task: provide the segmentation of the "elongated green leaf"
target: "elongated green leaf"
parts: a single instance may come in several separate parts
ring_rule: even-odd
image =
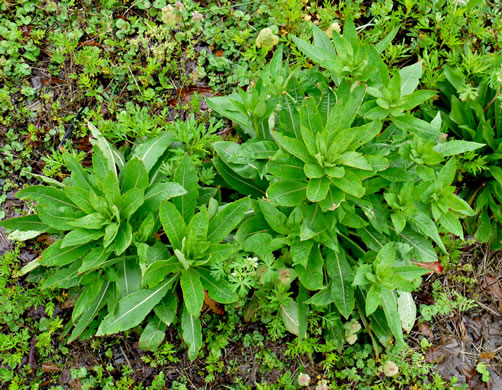
[[[165,277],[167,275],[173,274],[179,272],[181,269],[180,265],[175,256],[173,256],[168,259],[165,259],[154,261],[147,266],[143,274],[143,284],[149,287],[154,287],[160,283]]]
[[[411,94],[417,87],[420,79],[422,75],[422,62],[420,61],[416,63],[405,67],[399,70],[401,81],[401,96],[405,96]]]
[[[453,140],[434,146],[433,150],[439,153],[444,157],[464,153],[469,151],[476,150],[485,146],[485,144],[475,142],[471,142],[462,140]]]
[[[265,193],[265,189],[267,182],[265,181],[259,181],[258,183],[254,180],[248,179],[241,176],[224,163],[222,159],[218,157],[214,157],[212,161],[216,169],[221,176],[228,185],[235,190],[244,195],[250,195],[257,198],[263,197]]]
[[[288,154],[281,153],[277,153],[267,164],[267,170],[270,174],[280,178],[289,179],[305,179],[306,175],[305,168],[305,163],[299,159]]]
[[[95,230],[103,228],[107,222],[107,218],[105,218],[102,214],[98,213],[92,213],[86,215],[81,218],[68,222],[71,227],[80,228],[90,229]]]
[[[375,48],[378,53],[382,53],[392,42],[396,35],[399,30],[399,27],[396,27],[379,42],[375,45]]]
[[[186,190],[178,183],[165,182],[163,183],[157,183],[152,186],[144,195],[144,202],[141,207],[141,211],[144,211],[146,215],[147,213],[155,210],[159,210],[160,204],[163,200],[168,200],[175,197],[180,196],[186,193]]]
[[[8,219],[0,222],[0,226],[1,226],[8,230],[16,230],[24,232],[31,231],[35,231],[41,233],[46,232],[51,229],[47,224],[41,221],[38,215],[30,215],[22,217]]]
[[[75,209],[66,207],[65,208],[61,207],[55,208],[51,206],[41,206],[37,208],[39,219],[52,228],[60,231],[69,230],[73,228],[68,224],[85,215],[81,212],[75,213]]]
[[[77,338],[83,332],[96,316],[99,312],[106,302],[107,293],[110,288],[111,282],[107,282],[102,285],[101,289],[97,295],[92,302],[83,313],[76,324],[68,340],[68,344]]]
[[[71,208],[78,209],[76,205],[66,196],[64,190],[51,187],[47,186],[29,186],[21,190],[16,193],[16,197],[20,199],[34,201],[40,204],[45,205],[49,205],[56,208],[59,207],[67,207]]]
[[[434,240],[435,243],[442,249],[444,253],[447,253],[446,249],[439,235],[437,228],[435,224],[431,218],[425,214],[421,213],[417,213],[415,216],[411,217],[411,220],[416,223],[422,233],[427,236]]]
[[[309,180],[306,193],[308,199],[313,202],[319,202],[326,198],[328,192],[331,184],[330,180],[326,176],[321,178],[314,178]]]
[[[86,256],[82,259],[82,263],[79,269],[79,273],[83,273],[89,271],[100,268],[110,256],[111,252],[110,250],[102,246],[98,246],[90,250]]]
[[[290,250],[294,266],[299,265],[306,267],[313,245],[313,240],[300,241],[297,237],[291,241]]]
[[[88,214],[93,213],[95,210],[91,204],[89,194],[89,190],[81,187],[71,186],[65,186],[64,190],[67,196],[75,205]]]
[[[291,299],[288,303],[280,305],[281,312],[281,316],[284,322],[286,329],[297,336],[299,335],[299,327],[298,310],[298,306],[296,302]]]
[[[92,247],[86,244],[83,244],[78,246],[65,248],[61,248],[62,240],[58,240],[44,251],[42,254],[42,259],[40,262],[41,265],[48,266],[63,266],[71,263],[81,258],[90,251]]]
[[[163,132],[162,134],[154,138],[151,138],[135,147],[131,157],[133,159],[136,157],[143,162],[146,170],[149,173],[153,166],[157,163],[158,159],[162,156],[173,142],[176,141],[176,137],[172,133],[168,132]]]
[[[189,313],[193,316],[198,317],[202,308],[204,301],[204,290],[201,283],[199,275],[196,271],[190,269],[183,272],[180,280],[183,293],[184,302],[187,309]]]
[[[267,198],[272,204],[276,204],[282,206],[286,206],[293,207],[299,205],[306,197],[307,183],[303,181],[289,180],[282,180],[271,184],[267,191]]]
[[[231,285],[227,282],[223,280],[216,281],[211,275],[209,271],[203,268],[200,268],[193,271],[197,272],[204,288],[208,291],[208,295],[217,302],[224,304],[228,304],[236,302],[238,298],[237,294],[231,289]]]
[[[132,239],[132,228],[130,224],[126,222],[127,223],[121,223],[117,232],[114,242],[115,254],[119,256],[131,245]]]
[[[139,158],[134,158],[129,160],[125,166],[125,169],[121,171],[120,176],[120,187],[122,194],[134,188],[137,188],[141,190],[146,190],[148,186],[149,182],[149,178],[148,173],[144,164]]]
[[[133,293],[140,289],[141,285],[141,271],[138,264],[137,257],[133,259],[123,256],[121,260],[117,264],[117,270],[119,277],[116,283],[119,298],[124,297]]]
[[[121,201],[122,205],[121,212],[121,216],[127,219],[131,217],[143,204],[145,199],[143,190],[138,188],[132,188],[125,193],[122,197]]]
[[[462,226],[458,218],[452,214],[448,213],[446,214],[442,214],[440,217],[439,221],[444,228],[448,231],[456,235],[462,239],[463,240],[464,240],[464,236]]]
[[[282,149],[296,157],[306,163],[311,162],[315,162],[314,157],[310,155],[308,150],[303,142],[297,139],[289,137],[277,132],[275,135],[277,142]]]
[[[325,306],[329,304],[334,302],[334,300],[331,293],[332,289],[331,283],[327,288],[322,289],[315,294],[310,298],[307,300],[303,303],[310,304],[317,306]]]
[[[74,246],[85,244],[98,239],[104,235],[104,231],[100,230],[99,231],[93,230],[87,230],[78,228],[73,230],[66,235],[62,241],[61,248],[69,247]]]
[[[41,288],[43,289],[48,288],[53,288],[57,287],[62,288],[69,288],[74,286],[78,284],[78,280],[79,276],[78,269],[81,265],[81,261],[76,261],[65,267],[59,269],[53,274],[43,281]]]
[[[172,324],[176,318],[177,312],[177,302],[176,295],[170,291],[160,302],[156,307],[155,305],[154,311],[157,316],[163,322],[168,326]]]
[[[92,123],[88,122],[88,126],[94,138],[90,139],[91,143],[99,148],[107,162],[108,166],[108,171],[110,171],[117,175],[117,167],[122,168],[125,163],[123,156],[115,149],[98,130]]]
[[[335,57],[335,52],[326,52],[325,47],[319,47],[312,45],[308,43],[303,40],[293,36],[292,38],[295,43],[302,52],[313,61],[321,65],[329,70],[333,68],[333,64]]]
[[[318,248],[315,248],[310,254],[306,267],[299,265],[295,267],[295,269],[302,285],[309,290],[317,290],[323,288],[323,259]]]
[[[406,229],[399,234],[400,241],[404,242],[412,247],[411,255],[419,262],[437,262],[438,260],[437,254],[432,245],[430,241],[422,235],[417,233]]]
[[[354,196],[360,198],[365,194],[365,187],[363,186],[359,177],[349,170],[347,169],[343,178],[332,178],[331,180],[332,184],[338,188],[346,193]]]
[[[189,156],[185,154],[184,158],[181,162],[174,174],[174,181],[178,183],[186,190],[185,194],[174,199],[173,203],[181,213],[185,222],[188,223],[194,214],[199,193],[198,188],[198,178],[193,164]]]
[[[401,322],[394,293],[390,290],[383,288],[381,292],[381,297],[382,307],[384,311],[387,322],[395,338],[397,343],[402,345],[404,342]]]
[[[63,156],[66,168],[72,172],[72,182],[77,186],[85,189],[86,190],[91,190],[97,193],[97,188],[91,181],[88,174],[77,160],[73,156],[68,153],[64,153]]]
[[[249,198],[243,198],[228,205],[210,220],[207,238],[208,241],[216,243],[220,242],[230,234],[242,220],[249,209]]]
[[[408,333],[411,331],[415,322],[417,312],[416,305],[411,294],[412,293],[399,291],[398,296],[397,302],[399,315],[401,320],[402,328]]]
[[[101,291],[105,280],[98,276],[94,281],[86,286],[85,287],[78,298],[77,302],[75,304],[72,314],[72,321],[74,322],[84,313],[97,297]]]
[[[289,231],[285,225],[287,221],[287,217],[274,206],[268,202],[260,199],[259,202],[259,206],[268,225],[275,231],[281,234],[288,234]]]
[[[200,319],[190,314],[186,308],[186,306],[183,307],[181,322],[182,334],[184,340],[188,347],[188,356],[191,361],[195,360],[200,349],[202,345],[202,329]]]
[[[186,225],[180,213],[176,207],[171,203],[167,201],[163,201],[160,205],[160,219],[163,226],[165,232],[168,237],[170,242],[173,246],[173,248],[178,249],[182,249],[182,240],[185,235],[186,229]]]
[[[326,268],[331,280],[331,295],[339,312],[347,319],[348,319],[354,308],[355,303],[354,290],[352,286],[353,278],[354,278],[352,268],[346,258],[344,250],[340,247],[339,252],[328,250],[328,254],[326,258]]]
[[[155,315],[148,323],[141,335],[138,344],[141,349],[145,351],[155,351],[165,338],[166,325]]]
[[[441,136],[440,130],[431,124],[420,119],[414,117],[410,115],[407,115],[399,117],[393,117],[392,121],[394,125],[400,129],[417,135],[425,139],[435,140]]]
[[[116,313],[109,313],[100,324],[96,335],[99,336],[115,333],[129,329],[141,323],[143,320],[167,293],[170,287],[176,278],[172,277],[155,288],[149,289],[141,289],[121,299]]]

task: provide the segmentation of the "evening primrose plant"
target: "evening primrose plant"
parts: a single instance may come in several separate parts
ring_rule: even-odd
[[[240,144],[227,141],[214,143],[217,155],[212,162],[229,187],[244,195],[261,198],[254,209],[254,217],[242,225],[251,241],[259,242],[254,253],[261,254],[267,247],[269,257],[276,253],[278,241],[290,251],[280,257],[281,266],[294,268],[302,293],[288,303],[288,317],[295,318],[296,327],[287,326],[302,338],[310,305],[326,307],[331,321],[325,329],[326,336],[336,333],[342,318],[348,319],[355,310],[359,311],[369,332],[387,346],[392,337],[403,344],[403,329],[408,332],[414,324],[416,309],[411,293],[420,283],[420,276],[427,272],[416,264],[438,261],[435,246],[447,252],[439,233],[444,231],[463,236],[459,218],[474,214],[469,205],[455,194],[452,185],[456,168],[455,155],[480,146],[474,143],[445,142],[440,129],[441,121],[438,115],[430,123],[414,116],[412,110],[435,95],[434,91],[417,90],[422,71],[421,61],[391,73],[379,55],[393,38],[393,33],[373,47],[359,38],[353,22],[346,21],[342,35],[332,30],[332,40],[319,28],[313,27],[314,43],[292,37],[301,52],[326,71],[316,68],[291,72],[279,49],[252,89],[228,96],[209,99],[209,106],[242,127],[244,142]],[[277,74],[275,80],[269,79],[269,74]]]

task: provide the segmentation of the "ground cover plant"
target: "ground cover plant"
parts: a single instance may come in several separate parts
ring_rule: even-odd
[[[473,237],[498,248],[500,182],[498,148],[501,20],[498,1],[380,1],[314,2],[290,0],[274,2],[168,2],[54,2],[13,1],[0,5],[0,77],[5,104],[0,107],[1,186],[2,222],[15,246],[1,236],[1,281],[3,306],[0,379],[11,388],[217,388],[406,388],[448,389],[488,382],[499,384],[497,326],[477,358],[468,360],[470,374],[441,368],[456,352],[437,337],[439,321],[448,320],[449,329],[468,329],[470,340],[478,343],[476,317],[498,312],[498,273],[488,260],[497,256],[485,253],[482,265],[464,263],[460,254]]]

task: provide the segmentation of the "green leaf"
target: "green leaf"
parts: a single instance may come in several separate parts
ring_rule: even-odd
[[[163,322],[168,326],[172,324],[175,321],[177,313],[177,301],[175,293],[168,293],[160,302],[158,305],[154,307],[154,311],[157,316]]]
[[[348,194],[352,195],[358,198],[360,198],[364,195],[366,190],[358,176],[351,171],[347,169],[343,178],[332,178],[331,181],[333,185],[337,187],[341,190]]]
[[[167,150],[174,141],[176,141],[176,137],[171,133],[166,131],[160,135],[154,138],[151,138],[135,147],[133,152],[131,156],[131,159],[137,158],[142,161],[147,172],[149,173],[158,160]]]
[[[276,131],[275,136],[276,140],[279,146],[287,152],[298,158],[306,163],[311,162],[315,162],[314,158],[309,154],[309,152],[302,141],[284,135]]]
[[[410,94],[417,88],[420,79],[422,75],[422,62],[420,61],[416,63],[403,68],[399,70],[401,81],[401,96],[405,96]]]
[[[501,168],[497,166],[490,166],[489,168],[490,172],[498,183],[502,186],[502,168]]]
[[[115,245],[115,255],[119,256],[131,245],[132,239],[132,228],[130,224],[126,222],[127,223],[121,223],[118,230],[114,241]]]
[[[141,285],[141,272],[136,255],[133,260],[127,257],[129,256],[123,256],[117,264],[117,268],[119,276],[119,278],[116,283],[117,288],[119,297],[124,297],[135,292],[140,289]]]
[[[268,202],[261,199],[258,202],[258,203],[264,217],[269,226],[275,231],[281,234],[288,234],[289,232],[285,225],[287,221],[287,217],[274,206]]]
[[[145,351],[155,351],[165,338],[166,325],[155,315],[148,323],[141,335],[138,344],[139,348]]]
[[[74,246],[85,244],[98,239],[104,235],[104,231],[100,230],[98,231],[92,230],[88,230],[77,228],[68,233],[63,239],[61,244],[61,248],[69,247]]]
[[[62,240],[58,240],[44,251],[42,254],[42,259],[40,262],[41,265],[48,266],[63,266],[71,263],[83,257],[92,248],[88,245],[84,244],[74,247],[65,248],[61,248]]]
[[[125,193],[130,190],[136,188],[142,190],[147,190],[149,183],[149,178],[148,173],[144,164],[139,158],[133,158],[127,162],[124,169],[120,172],[120,188],[122,193]]]
[[[449,141],[444,143],[435,145],[433,148],[433,150],[439,153],[444,157],[450,156],[463,153],[470,151],[476,150],[485,146],[485,144],[475,142],[471,142],[463,140],[455,140]]]
[[[294,266],[299,265],[306,267],[308,262],[309,256],[311,252],[313,245],[313,240],[300,241],[297,237],[291,241],[290,250]]]
[[[16,230],[25,232],[28,231],[36,231],[40,233],[46,232],[51,229],[48,225],[41,221],[38,215],[32,214],[34,215],[30,215],[22,217],[8,219],[0,222],[0,226],[1,226],[8,230]]]
[[[384,311],[387,322],[393,334],[396,339],[396,343],[400,344],[404,344],[401,321],[399,313],[397,309],[396,299],[392,291],[385,288],[382,288],[381,295],[382,307]]]
[[[104,197],[111,203],[120,206],[121,195],[119,186],[119,182],[117,177],[115,173],[110,172],[105,179],[102,185]]]
[[[186,154],[176,170],[174,176],[174,181],[180,184],[187,192],[183,195],[174,199],[173,198],[173,203],[181,213],[185,222],[188,223],[194,214],[199,193],[198,188],[198,179],[196,170],[189,156]]]
[[[307,191],[306,194],[308,199],[313,202],[319,202],[326,198],[328,192],[331,184],[330,180],[326,176],[318,179],[314,178],[309,180],[307,187]]]
[[[90,140],[92,144],[98,147],[101,151],[108,164],[108,170],[112,172],[116,175],[117,174],[116,167],[117,165],[119,168],[124,166],[124,161],[123,157],[105,138],[97,129],[92,123],[88,122],[88,126],[92,134],[95,139]]]
[[[180,213],[176,207],[171,203],[167,201],[163,201],[160,205],[160,220],[167,236],[170,242],[173,246],[173,248],[178,249],[182,249],[182,240],[185,235],[186,229],[186,225]]]
[[[188,269],[182,273],[180,281],[185,305],[189,313],[194,316],[198,317],[202,308],[204,301],[204,291],[198,272]]]
[[[61,207],[55,208],[51,206],[41,206],[37,208],[39,219],[52,228],[61,231],[67,230],[71,230],[72,228],[69,223],[83,216],[83,212],[74,213],[74,208]]]
[[[354,308],[355,303],[354,290],[352,286],[354,275],[351,267],[346,258],[344,250],[340,247],[339,252],[328,250],[326,261],[326,269],[331,279],[331,295],[338,310],[346,319],[348,319]]]
[[[68,222],[68,225],[75,228],[82,228],[95,230],[103,228],[107,222],[107,218],[105,218],[102,214],[98,213],[91,213],[81,218]]]
[[[414,216],[410,217],[411,220],[416,223],[416,224],[422,233],[427,236],[434,240],[435,243],[442,249],[444,253],[448,253],[439,235],[437,228],[435,224],[431,218],[425,214],[419,212]]]
[[[169,288],[177,277],[172,277],[153,289],[141,289],[121,299],[118,304],[118,310],[114,313],[109,313],[103,320],[100,325],[96,334],[98,336],[106,335],[115,333],[129,329],[140,324],[143,320],[167,293]]]
[[[323,259],[320,252],[319,248],[314,248],[310,254],[306,267],[299,265],[295,267],[295,269],[302,285],[309,290],[317,290],[323,288]]]
[[[306,174],[305,173],[305,164],[301,160],[294,157],[288,154],[281,153],[277,153],[267,164],[267,170],[271,175],[282,178],[289,179],[304,179]]]
[[[284,322],[286,329],[294,335],[299,336],[299,327],[298,310],[298,306],[296,302],[290,299],[286,304],[281,304],[280,306],[281,312],[281,316]]]
[[[181,269],[180,265],[175,256],[173,256],[168,259],[163,259],[154,261],[149,264],[146,268],[143,273],[143,285],[150,287],[154,287],[158,285],[165,277],[167,275],[173,274],[179,272]]]
[[[145,199],[143,190],[138,188],[132,188],[125,193],[122,197],[121,202],[122,203],[121,214],[122,217],[128,219],[143,205]]]
[[[228,304],[236,302],[238,300],[238,296],[232,289],[230,284],[226,281],[222,279],[218,281],[212,276],[208,270],[201,268],[199,268],[193,271],[199,274],[203,287],[208,291],[208,296],[217,302],[224,304]]]
[[[375,45],[375,48],[378,53],[381,53],[390,45],[397,34],[399,30],[399,27],[396,27],[379,42]]]
[[[397,304],[398,306],[398,311],[401,321],[402,328],[408,333],[412,330],[414,324],[416,319],[417,310],[416,309],[416,305],[411,294],[412,293],[399,291],[398,294]]]
[[[63,156],[64,162],[67,169],[72,172],[72,181],[74,185],[82,188],[86,190],[90,190],[94,192],[98,192],[96,186],[90,181],[89,176],[78,161],[72,156],[68,153],[64,153]]]
[[[309,304],[304,303],[309,297],[308,291],[304,288],[300,286],[296,302],[298,309],[298,324],[299,322],[298,333],[299,341],[303,339],[306,336],[308,325]]]
[[[249,208],[249,198],[242,198],[242,199],[227,205],[212,218],[209,223],[209,228],[207,238],[208,241],[218,243],[228,236],[237,226],[241,222]]]
[[[381,303],[381,293],[382,289],[378,286],[374,284],[372,284],[366,296],[366,300],[365,309],[366,316],[369,316],[375,312],[378,307]]]
[[[199,351],[202,346],[202,329],[200,319],[190,314],[186,308],[186,306],[183,307],[181,322],[182,334],[184,340],[188,347],[188,356],[191,361],[195,360]]]
[[[449,232],[454,234],[464,240],[464,236],[462,226],[458,218],[452,214],[450,213],[446,213],[448,214],[442,214],[439,219],[440,224]]]
[[[441,136],[439,129],[429,123],[422,120],[409,115],[399,117],[393,117],[392,122],[396,127],[402,130],[410,132],[419,136],[425,139],[435,140]]]
[[[16,193],[16,197],[20,199],[33,201],[38,203],[38,204],[51,206],[55,208],[62,207],[73,208],[78,211],[78,208],[67,196],[63,190],[51,187],[45,186],[29,186],[21,190]]]
[[[276,204],[282,206],[286,206],[293,207],[299,205],[306,197],[307,183],[302,181],[290,180],[281,180],[272,184],[271,184],[266,193],[267,198],[272,204]]]
[[[401,241],[409,245],[413,248],[411,254],[417,261],[422,262],[437,262],[438,260],[437,254],[429,240],[422,235],[414,232],[410,230],[405,230],[399,234],[400,241]]]
[[[240,193],[244,195],[250,195],[257,198],[264,196],[265,192],[261,185],[267,182],[258,182],[258,183],[254,180],[244,178],[234,171],[227,165],[223,161],[220,157],[213,157],[213,164],[226,183],[232,188]]]
[[[325,47],[317,47],[312,45],[308,43],[303,40],[293,36],[292,38],[294,42],[298,47],[300,51],[316,63],[319,64],[328,69],[332,69],[334,60],[336,58],[334,52],[326,52]]]
[[[160,204],[163,200],[168,200],[175,197],[185,194],[187,192],[179,183],[165,182],[163,183],[157,183],[150,187],[147,191],[144,196],[144,202],[138,211],[138,214],[145,215],[152,211],[159,210]]]
[[[64,190],[69,199],[78,207],[86,213],[89,214],[95,211],[94,207],[91,205],[89,195],[89,190],[80,187],[72,186],[65,186]]]
[[[79,337],[96,316],[104,305],[106,301],[107,294],[110,288],[111,282],[107,282],[102,285],[101,289],[98,294],[94,299],[87,307],[87,308],[79,319],[74,328],[67,343],[69,344],[74,340]]]
[[[318,306],[326,306],[329,304],[334,302],[334,300],[331,293],[332,289],[331,283],[330,283],[327,288],[324,288],[319,291],[315,294],[309,299],[305,301],[304,302],[304,303],[313,305]]]
[[[102,246],[98,246],[91,249],[87,254],[82,260],[82,263],[78,270],[80,274],[96,269],[100,269],[109,257],[112,251]]]
[[[60,287],[58,288],[69,288],[77,285],[79,276],[78,269],[82,263],[80,261],[76,261],[68,266],[63,268],[58,269],[56,272],[42,282],[41,289]]]
[[[80,294],[77,301],[74,306],[72,314],[72,321],[75,322],[87,309],[93,302],[99,294],[102,289],[105,279],[97,277],[94,281],[86,286],[85,287]]]

